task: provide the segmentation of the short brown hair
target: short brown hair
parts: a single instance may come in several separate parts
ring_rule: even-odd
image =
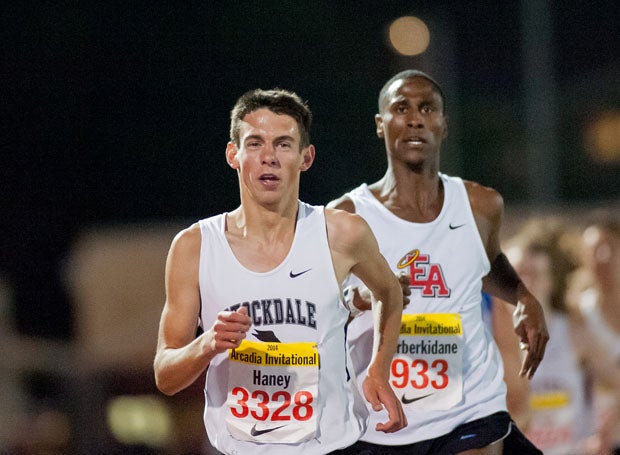
[[[241,123],[246,115],[259,109],[265,108],[279,115],[287,115],[293,118],[297,122],[300,133],[300,142],[301,148],[307,147],[310,143],[310,130],[312,119],[312,114],[307,104],[296,93],[282,89],[276,88],[269,90],[256,89],[247,92],[240,97],[231,111],[230,140],[238,146],[240,146],[239,130]]]

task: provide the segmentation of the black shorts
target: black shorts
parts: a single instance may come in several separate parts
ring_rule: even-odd
[[[333,453],[339,455],[414,455],[454,454],[468,450],[482,448],[504,439],[503,454],[526,455],[542,455],[541,451],[534,446],[518,429],[507,412],[499,412],[483,418],[468,422],[457,427],[451,432],[437,438],[422,441],[407,445],[391,446],[383,446],[360,441],[345,449]]]

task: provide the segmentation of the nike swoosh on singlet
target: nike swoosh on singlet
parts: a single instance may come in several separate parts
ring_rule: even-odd
[[[285,426],[286,425],[278,426],[278,427],[261,430],[257,430],[256,427],[256,423],[251,429],[250,434],[255,437],[258,436],[274,431]]]
[[[419,400],[423,399],[432,395],[434,394],[432,393],[429,394],[413,398],[410,399],[405,397],[405,394],[402,395],[401,400],[403,404],[409,404]]]
[[[452,230],[457,229],[464,226],[465,224],[456,225],[452,225],[450,222],[449,227]]]
[[[289,274],[290,278],[295,278],[303,274],[308,272],[309,271],[313,269],[311,268],[308,269],[298,273],[293,273],[292,269]]]

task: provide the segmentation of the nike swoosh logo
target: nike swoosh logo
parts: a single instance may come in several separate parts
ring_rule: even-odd
[[[401,398],[401,400],[403,404],[409,404],[414,402],[425,398],[434,394],[432,393],[429,394],[413,398],[410,399],[405,397],[405,393]]]
[[[256,427],[256,423],[251,429],[250,434],[253,436],[259,436],[276,430],[285,426],[285,425],[280,426],[272,428],[261,430],[257,430]]]
[[[307,271],[313,270],[310,268],[308,269],[298,273],[293,273],[292,269],[289,274],[290,278],[295,278],[303,274],[309,272]]]
[[[457,229],[461,227],[465,226],[465,224],[457,225],[455,225],[449,224],[449,228],[452,230]]]

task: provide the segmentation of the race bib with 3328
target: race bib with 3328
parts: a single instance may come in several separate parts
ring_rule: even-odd
[[[317,430],[317,407],[319,354],[316,342],[286,343],[256,342],[244,340],[239,348],[229,351],[229,388],[226,405],[228,409],[226,421],[228,431],[235,438],[239,440],[268,443],[297,443],[313,438]]]

